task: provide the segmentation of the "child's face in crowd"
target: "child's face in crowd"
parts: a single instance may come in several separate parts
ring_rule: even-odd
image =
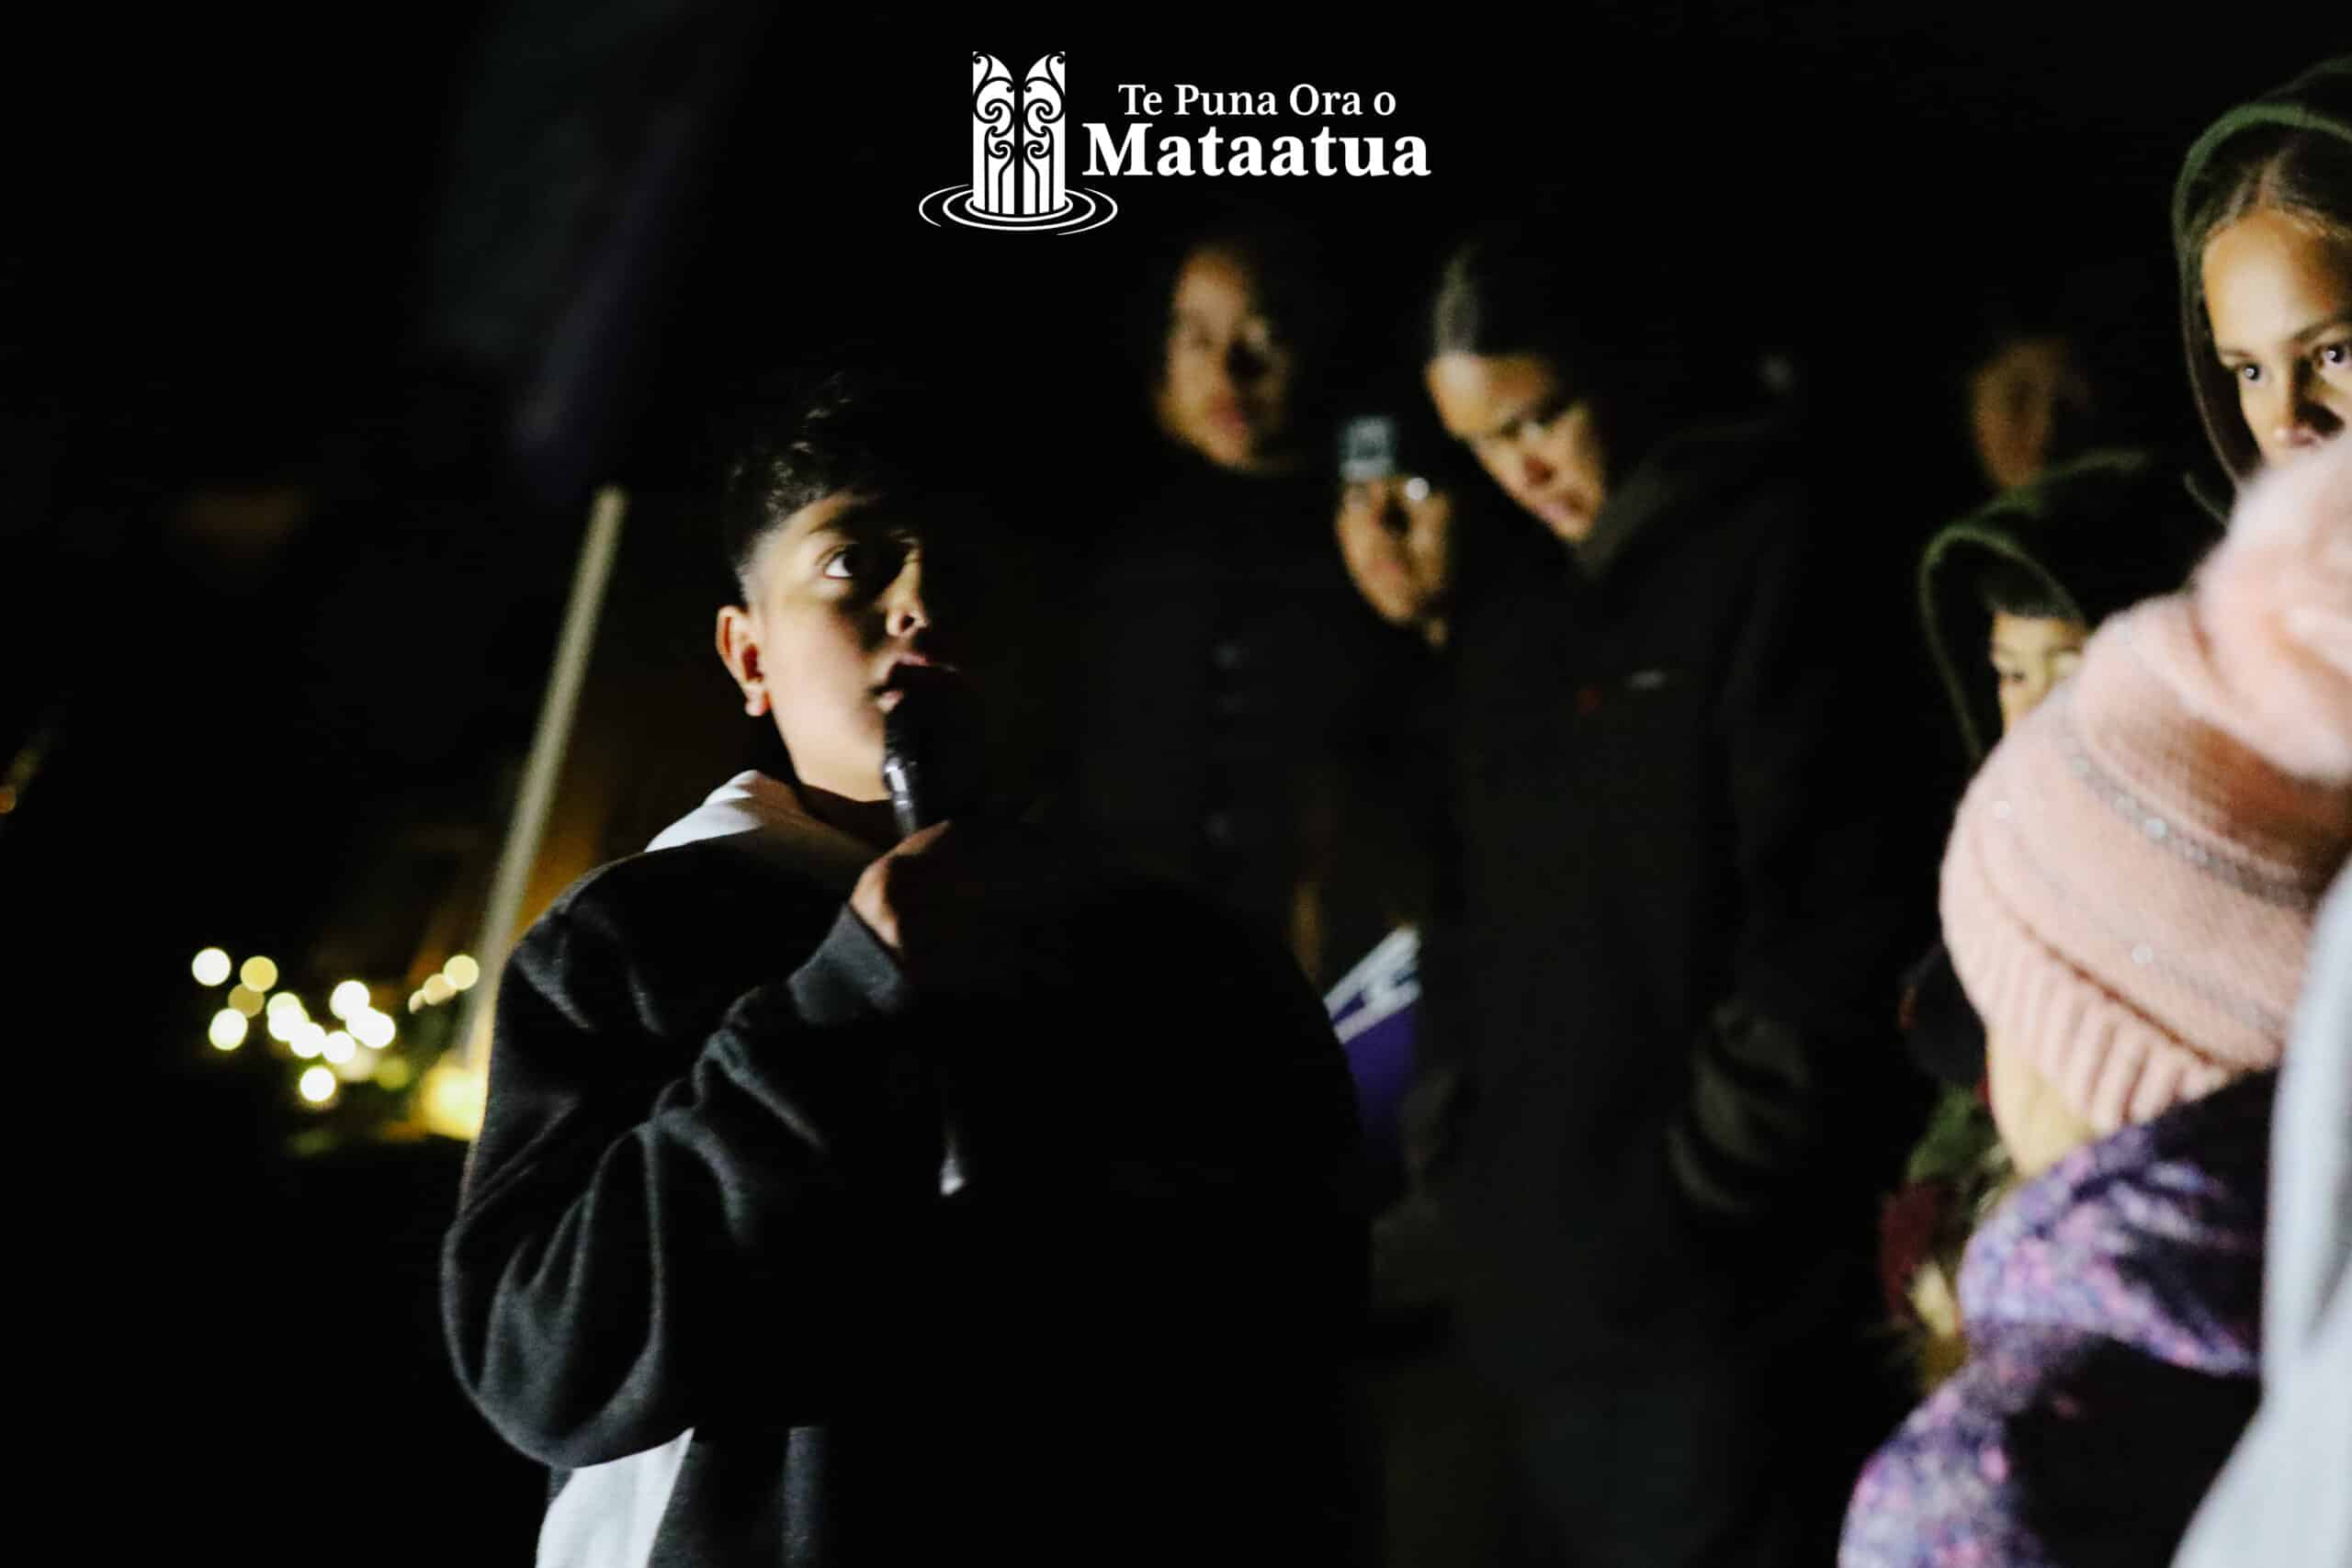
[[[1343,489],[1335,525],[1342,558],[1360,594],[1380,617],[1393,626],[1420,629],[1434,638],[1443,635],[1438,623],[1451,581],[1453,498],[1421,477],[1395,476],[1349,484]]]
[[[1469,445],[1481,464],[1511,498],[1566,542],[1576,543],[1589,534],[1606,493],[1607,466],[1593,404],[1588,400],[1570,400],[1551,359],[1540,355],[1482,355],[1452,351],[1432,360],[1427,369],[1428,385],[1441,420],[1451,433]]]
[[[2075,619],[2019,615],[1998,611],[1993,615],[1989,655],[1997,678],[1997,696],[2005,732],[2015,728],[2019,720],[2045,699],[2053,687],[2077,669],[2089,629]]]
[[[801,783],[852,801],[878,801],[887,794],[880,776],[884,715],[900,697],[899,683],[918,678],[900,668],[932,666],[924,674],[963,673],[958,664],[944,655],[933,626],[938,587],[919,526],[888,505],[847,491],[825,497],[795,513],[761,541],[748,575],[748,604],[721,607],[717,625],[718,649],[741,689],[749,714],[771,713]]]
[[[1171,304],[1159,399],[1159,416],[1166,431],[1221,467],[1248,472],[1261,468],[1278,453],[1288,428],[1295,356],[1257,294],[1255,282],[1241,263],[1216,250],[1194,253],[1179,276]]]
[[[2216,232],[2202,256],[2202,278],[2209,321],[2218,357],[2236,381],[2242,414],[2266,464],[2333,438],[2352,416],[2352,244],[2276,209],[2261,209]]]
[[[2068,343],[2057,336],[2021,337],[2006,343],[1971,374],[1969,390],[1972,433],[1982,472],[1995,490],[2007,491],[2030,482],[2057,456],[2056,446],[2064,411],[2089,409],[2092,395]]]

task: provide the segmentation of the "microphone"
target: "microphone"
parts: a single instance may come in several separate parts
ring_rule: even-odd
[[[885,716],[882,777],[891,799],[896,825],[902,838],[942,820],[974,815],[983,795],[978,728],[973,705],[962,694],[959,682],[934,681],[901,686],[899,699]]]
[[[899,699],[885,716],[881,773],[891,798],[896,826],[902,839],[936,822],[972,816],[982,799],[980,750],[976,707],[961,682],[922,680],[899,685]],[[934,1077],[941,1097],[942,1154],[937,1187],[942,1197],[952,1197],[965,1187],[968,1176],[957,1097],[951,1077],[942,1070]]]

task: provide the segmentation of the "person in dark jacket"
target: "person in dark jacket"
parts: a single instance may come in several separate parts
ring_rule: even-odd
[[[1778,413],[1707,415],[1706,378],[1724,356],[1678,351],[1670,303],[1633,276],[1569,271],[1546,236],[1505,232],[1474,239],[1448,262],[1436,296],[1427,381],[1439,414],[1515,502],[1558,540],[1549,570],[1520,571],[1459,612],[1452,806],[1462,840],[1449,963],[1430,972],[1430,1012],[1463,1060],[1437,1190],[1474,1263],[1461,1319],[1468,1348],[1520,1408],[1524,1461],[1561,1559],[1579,1564],[1805,1563],[1824,1558],[1854,1465],[1895,1395],[1870,1368],[1871,1202],[1911,1126],[1888,1033],[1896,970],[1924,903],[1909,871],[1928,859],[1923,810],[1894,756],[1904,712],[1871,673],[1903,602],[1892,558],[1872,581],[1870,536],[1831,536],[1809,460]]]
[[[1364,1233],[1353,1096],[1329,1021],[1283,956],[1183,892],[1115,870],[1011,815],[1003,792],[900,840],[880,773],[885,713],[910,702],[984,715],[1010,664],[998,534],[969,493],[977,467],[918,392],[855,382],[824,388],[735,467],[723,506],[743,599],[718,612],[718,648],[752,715],[773,716],[791,776],[745,773],[645,852],[604,867],[570,888],[515,949],[498,991],[486,1115],[444,1252],[444,1322],[461,1383],[500,1434],[553,1472],[539,1560],[547,1563],[1199,1561],[1245,1540],[1284,1561],[1345,1562],[1354,1543],[1342,1371],[1363,1311]]]
[[[1304,235],[1261,220],[1216,229],[1187,247],[1169,291],[1152,375],[1156,417],[1170,448],[1168,470],[1137,486],[1136,505],[1097,542],[1080,600],[1082,646],[1077,772],[1080,807],[1091,829],[1124,852],[1206,895],[1261,933],[1289,942],[1306,850],[1301,835],[1313,770],[1360,694],[1383,685],[1399,652],[1358,604],[1332,543],[1324,401],[1331,338],[1329,289],[1303,252]],[[1326,987],[1341,974],[1293,949],[1312,980]]]

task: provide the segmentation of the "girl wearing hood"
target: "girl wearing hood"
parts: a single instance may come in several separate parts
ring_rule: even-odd
[[[2352,418],[2352,55],[2325,62],[2288,85],[2223,116],[2191,146],[2176,186],[2172,208],[2189,374],[2204,426],[2232,482],[2242,484],[2267,464],[2335,437]]]
[[[2187,591],[2143,603],[2098,631],[2076,673],[1996,746],[1962,799],[1942,868],[1941,910],[1954,968],[1986,1031],[1991,1111],[2023,1183],[1970,1243],[1959,1286],[1971,1344],[1968,1363],[1912,1416],[1863,1472],[1846,1522],[1842,1568],[1995,1562],[2011,1567],[2165,1561],[2256,1404],[2266,1157],[2274,1088],[2321,898],[2352,849],[2352,446],[2339,445],[2250,485],[2224,543]]]

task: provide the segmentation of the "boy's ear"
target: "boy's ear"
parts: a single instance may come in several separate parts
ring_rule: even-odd
[[[771,700],[752,613],[745,606],[728,604],[718,609],[715,629],[715,645],[719,657],[743,694],[746,715],[756,716],[768,712]]]

